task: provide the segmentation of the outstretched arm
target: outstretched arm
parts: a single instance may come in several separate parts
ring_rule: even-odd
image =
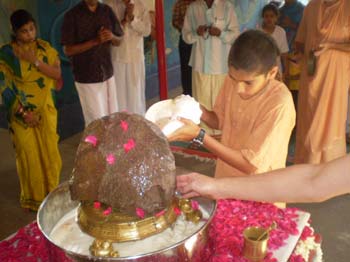
[[[177,187],[184,197],[204,196],[214,199],[220,199],[233,198],[245,200],[250,200],[266,202],[320,202],[342,194],[350,193],[350,155],[346,156],[324,164],[316,165],[297,165],[263,174],[241,177],[211,178],[197,173],[193,173],[177,177]]]
[[[228,164],[235,167],[242,172],[246,174],[253,173],[257,168],[251,164],[248,160],[244,158],[243,154],[240,151],[232,149],[222,144],[218,141],[206,133],[204,137],[203,143],[205,147],[219,158],[224,161]],[[195,124],[190,120],[182,118],[180,119],[185,125],[168,136],[168,141],[190,141],[194,138],[197,137],[200,131],[200,127]]]

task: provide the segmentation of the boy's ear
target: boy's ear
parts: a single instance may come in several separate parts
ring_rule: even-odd
[[[267,79],[270,80],[275,79],[277,74],[278,74],[279,69],[278,66],[274,66],[268,73],[267,75]]]

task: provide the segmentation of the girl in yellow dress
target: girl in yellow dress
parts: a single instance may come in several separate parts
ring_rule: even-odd
[[[21,206],[26,209],[37,210],[46,195],[58,185],[62,163],[58,148],[57,121],[57,112],[53,100],[53,96],[56,85],[56,80],[60,79],[61,75],[60,63],[58,53],[45,41],[36,38],[36,24],[31,14],[24,10],[17,10],[11,16],[11,23],[14,35],[11,43],[5,45],[0,48],[0,93],[6,108],[10,134],[16,151],[16,164],[21,188],[20,199]]]

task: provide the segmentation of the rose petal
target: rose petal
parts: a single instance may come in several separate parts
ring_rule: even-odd
[[[128,129],[128,123],[127,122],[122,120],[120,124],[120,125],[124,132],[126,132]]]
[[[177,216],[181,215],[181,211],[178,207],[174,207],[174,209],[173,209],[176,215],[179,215]]]
[[[136,214],[139,218],[143,219],[145,216],[145,211],[141,208],[136,208]]]
[[[107,209],[103,211],[103,215],[107,216],[111,214],[112,213],[112,209],[113,208],[109,207]]]
[[[199,203],[197,201],[193,200],[191,202],[192,209],[195,210],[199,210]]]
[[[155,213],[155,217],[159,217],[165,214],[165,210],[163,210],[161,211],[156,214]]]
[[[113,154],[109,154],[106,158],[106,162],[107,161],[109,165],[113,165],[115,162],[115,158]]]
[[[124,146],[124,150],[126,154],[127,153],[132,149],[135,147],[135,141],[133,139],[129,139],[127,143],[122,146]]]
[[[97,201],[95,201],[94,204],[94,208],[96,209],[100,209],[101,207],[101,203]]]
[[[84,141],[93,145],[94,146],[98,145],[97,144],[97,140],[96,136],[92,135],[88,135],[84,140]]]

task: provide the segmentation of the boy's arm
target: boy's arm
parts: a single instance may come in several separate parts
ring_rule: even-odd
[[[201,120],[206,123],[209,127],[215,129],[219,129],[219,120],[215,112],[207,110],[204,106],[200,105],[200,109],[202,110]]]
[[[320,202],[342,194],[350,193],[350,155],[343,157],[330,162],[319,165],[299,165],[277,170],[263,174],[241,177],[212,178],[195,173],[190,174],[177,177],[177,189],[182,193],[184,197],[205,196],[214,199],[219,199],[234,198],[238,199],[268,202],[287,202],[291,203],[302,202]]]
[[[246,174],[250,174],[255,172],[256,171],[256,167],[247,160],[239,150],[235,150],[225,146],[215,139],[207,134],[205,134],[203,142],[204,147],[206,148],[213,153],[219,158],[228,164]]]
[[[228,164],[235,167],[242,172],[246,174],[252,173],[257,169],[245,159],[240,151],[236,150],[230,148],[225,146],[218,141],[207,134],[204,135],[203,143],[204,147],[213,153],[219,158],[224,161]],[[169,141],[190,141],[199,135],[200,131],[200,127],[195,124],[190,120],[182,118],[180,119],[185,125],[176,131],[168,137]]]

